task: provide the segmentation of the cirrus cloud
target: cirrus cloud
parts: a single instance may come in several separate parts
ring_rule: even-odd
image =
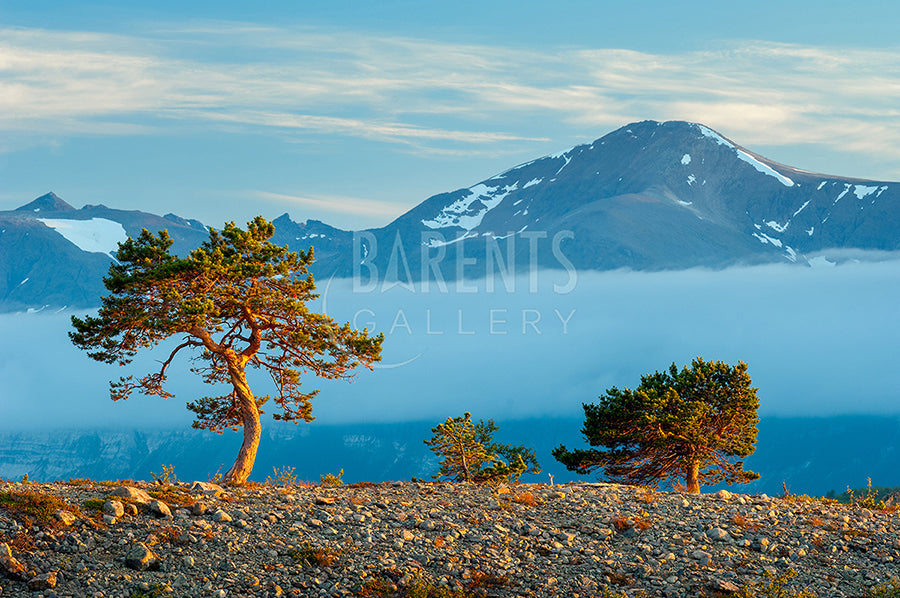
[[[888,161],[900,158],[900,49],[820,47],[763,42],[737,42],[717,50],[662,54],[612,48],[560,48],[542,52],[493,45],[455,44],[425,39],[387,37],[353,31],[277,28],[228,23],[202,23],[187,27],[150,31],[140,36],[11,28],[0,30],[0,129],[14,136],[122,135],[189,130],[193,127],[235,127],[284,136],[329,135],[378,141],[406,151],[460,154],[468,151],[504,153],[512,142],[525,151],[543,148],[554,139],[584,140],[597,130],[644,118],[697,120],[747,144],[820,146]],[[14,142],[6,141],[5,151],[14,149]],[[885,171],[870,176],[899,174]]]

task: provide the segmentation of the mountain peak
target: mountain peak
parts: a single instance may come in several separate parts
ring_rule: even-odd
[[[52,192],[48,193],[39,197],[27,204],[16,209],[15,211],[49,212],[73,211],[76,209]]]

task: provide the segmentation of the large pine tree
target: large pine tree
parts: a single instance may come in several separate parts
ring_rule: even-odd
[[[743,361],[732,367],[723,362],[708,362],[699,357],[679,371],[675,363],[666,371],[643,376],[636,390],[610,388],[597,404],[584,404],[585,420],[582,431],[589,445],[599,448],[569,450],[563,445],[554,449],[553,456],[570,470],[584,474],[600,469],[613,481],[654,485],[664,482],[677,484],[681,480],[688,492],[699,493],[700,484],[745,483],[759,478],[758,474],[743,469],[743,459],[754,452],[757,435],[759,399]]]
[[[252,470],[261,435],[260,409],[271,398],[279,409],[272,417],[284,421],[312,421],[312,400],[319,391],[300,392],[301,374],[307,372],[329,379],[350,377],[355,366],[369,367],[380,358],[383,335],[374,337],[308,309],[307,303],[317,297],[314,282],[307,269],[313,258],[313,251],[293,253],[270,242],[275,226],[258,216],[243,230],[228,222],[221,233],[211,228],[208,241],[184,258],[170,254],[172,241],[165,230],[154,236],[145,229],[137,239],[128,238],[120,247],[104,283],[109,291],[96,317],[72,318],[71,341],[97,361],[127,365],[139,350],[151,348],[176,335],[180,340],[158,370],[136,380],[131,375],[111,384],[111,399],[127,399],[134,390],[164,397],[174,396],[163,388],[168,369],[179,352],[193,349],[194,368],[209,384],[226,384],[230,389],[220,396],[204,397],[187,405],[197,415],[193,427],[221,432],[225,428],[243,427],[243,442],[233,467],[224,476],[225,483],[244,484]],[[248,366],[268,373],[276,389],[274,396],[254,396],[245,374]]]

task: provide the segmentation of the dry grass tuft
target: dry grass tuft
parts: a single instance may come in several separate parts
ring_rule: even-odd
[[[505,576],[483,571],[477,570],[472,572],[471,578],[466,586],[467,590],[486,589],[505,587],[510,585],[510,580]]]
[[[287,554],[296,561],[304,566],[313,567],[333,567],[338,561],[341,554],[339,551],[325,547],[313,547],[307,542],[304,548],[289,550]]]
[[[516,503],[532,507],[540,505],[542,503],[530,492],[521,492],[513,495],[512,501]]]
[[[77,513],[78,509],[69,505],[59,497],[48,493],[27,491],[23,492],[0,492],[0,509],[5,510],[15,519],[27,527],[37,525],[44,527],[57,529],[65,526],[55,517],[57,511],[64,510]]]
[[[747,519],[744,515],[739,513],[734,515],[731,520],[732,524],[744,530],[753,530],[753,531],[761,529],[760,523],[753,522]]]
[[[186,541],[181,539],[182,531],[181,529],[173,526],[168,526],[154,530],[148,537],[147,545],[150,546],[162,544],[175,545],[182,545],[186,543]]]

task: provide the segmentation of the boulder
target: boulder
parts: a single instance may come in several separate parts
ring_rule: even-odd
[[[13,580],[18,581],[25,581],[28,577],[28,573],[26,569],[13,555],[11,550],[7,544],[0,544],[0,573]]]
[[[56,587],[57,583],[57,572],[49,572],[37,576],[28,581],[27,585],[30,591],[39,591],[52,589]]]
[[[76,515],[71,512],[66,510],[60,509],[55,514],[56,519],[60,521],[63,525],[67,526],[71,526],[77,519]]]
[[[156,516],[162,518],[172,518],[172,515],[170,509],[167,504],[159,500],[152,500],[149,505],[151,512]]]
[[[142,571],[158,569],[159,565],[159,560],[155,554],[143,543],[138,543],[129,550],[125,558],[125,565],[133,570]]]
[[[223,510],[219,509],[213,513],[212,518],[215,522],[226,523],[232,521],[232,517]]]
[[[116,518],[121,518],[124,514],[125,511],[124,506],[120,501],[116,500],[107,500],[104,504],[102,508],[102,512],[106,515]]]
[[[141,504],[148,504],[153,500],[146,491],[141,489],[127,486],[121,486],[114,489],[110,494],[110,496],[122,497]]]
[[[194,481],[190,488],[191,492],[202,492],[212,494],[217,496],[225,492],[224,488],[217,484],[209,482]]]

